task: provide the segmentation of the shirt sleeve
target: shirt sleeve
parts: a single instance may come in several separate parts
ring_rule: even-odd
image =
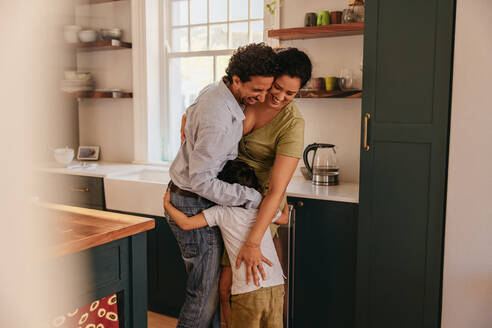
[[[209,208],[202,211],[204,215],[208,225],[211,227],[219,225],[219,222],[223,216],[224,210],[223,212],[222,206],[213,206]]]
[[[192,191],[205,198],[217,204],[229,206],[245,206],[245,208],[258,208],[262,198],[261,194],[253,188],[249,188],[238,184],[230,184],[220,180],[216,177],[229,158],[229,153],[231,142],[231,137],[227,125],[227,118],[217,117],[214,118],[201,116],[202,122],[198,125],[196,135],[196,141],[193,149],[190,154],[189,161],[189,174]]]
[[[304,141],[304,128],[305,124],[304,119],[300,118],[293,118],[290,123],[282,134],[280,135],[278,143],[276,147],[276,154],[284,155],[290,157],[301,158],[303,153]]]

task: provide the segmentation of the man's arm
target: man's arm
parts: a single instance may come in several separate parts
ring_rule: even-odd
[[[200,213],[191,217],[187,217],[184,213],[177,209],[171,204],[170,199],[170,192],[168,189],[164,198],[164,206],[165,210],[181,229],[186,230],[191,230],[204,227],[208,225],[204,215]]]
[[[231,132],[231,118],[216,110],[211,112],[209,108],[197,108],[194,113],[199,115],[193,118],[197,126],[194,144],[189,156],[189,174],[191,191],[219,205],[232,206],[244,206],[247,208],[258,208],[262,198],[260,193],[254,189],[236,184],[230,184],[218,179],[217,175],[227,160],[231,159],[231,151],[232,147],[237,147],[237,144],[233,144]],[[190,124],[190,114],[188,116],[186,125]],[[242,128],[241,124],[236,128]]]

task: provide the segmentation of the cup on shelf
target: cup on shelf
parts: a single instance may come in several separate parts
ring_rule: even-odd
[[[308,27],[311,26],[316,26],[317,24],[317,17],[316,13],[312,12],[305,13],[304,26]]]
[[[346,8],[348,9],[344,9],[342,15],[342,24],[351,23],[356,22],[356,18],[355,13],[352,8]]]
[[[341,24],[342,22],[342,11],[332,11],[330,12],[331,24]]]
[[[93,42],[97,40],[97,31],[89,29],[87,30],[83,30],[79,31],[78,36],[81,42],[87,43],[89,42]]]
[[[312,80],[312,84],[313,90],[320,91],[326,90],[325,89],[325,79],[321,77],[317,77],[319,78],[313,78]]]
[[[325,25],[329,25],[330,23],[330,12],[326,10],[321,10],[323,11],[318,12],[317,17],[317,25],[320,26]]]
[[[344,90],[351,89],[353,85],[353,74],[351,69],[347,68],[342,68],[340,71],[338,78],[338,85],[340,89],[340,90]]]
[[[80,26],[76,25],[68,25],[64,27],[64,38],[66,42],[71,43],[78,43],[79,41],[78,33],[80,32],[82,28]]]
[[[325,77],[325,90],[328,91],[332,91],[336,89],[336,84],[337,78],[333,76],[329,77]]]

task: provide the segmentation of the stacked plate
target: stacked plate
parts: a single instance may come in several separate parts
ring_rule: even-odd
[[[86,91],[92,91],[94,88],[94,81],[90,72],[66,71],[64,71],[65,78],[61,84],[61,89],[62,91],[71,93],[75,92]]]

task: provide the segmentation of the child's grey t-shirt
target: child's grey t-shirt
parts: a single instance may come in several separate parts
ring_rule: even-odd
[[[273,243],[272,237],[269,231],[265,233],[261,242],[260,247],[263,256],[270,260],[274,266],[271,267],[264,262],[262,265],[266,274],[266,280],[263,280],[260,274],[259,287],[255,285],[251,278],[249,284],[246,284],[246,271],[244,261],[236,271],[235,265],[238,254],[242,246],[247,239],[251,230],[255,223],[258,211],[257,209],[247,209],[240,207],[235,207],[221,206],[217,205],[202,211],[209,226],[219,226],[229,257],[233,272],[232,289],[231,291],[232,295],[242,294],[256,290],[262,287],[270,287],[284,284],[283,271]],[[280,210],[274,220],[280,216]]]

